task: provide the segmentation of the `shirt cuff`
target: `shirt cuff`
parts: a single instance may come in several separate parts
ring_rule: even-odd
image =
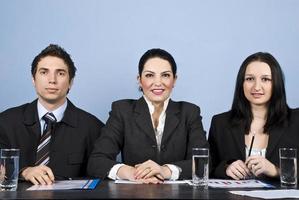
[[[169,180],[174,180],[172,181],[177,180],[178,180],[181,172],[181,168],[178,167],[178,166],[170,164],[165,164],[171,171],[171,176]]]
[[[109,172],[108,177],[109,178],[113,180],[117,180],[120,179],[117,175],[117,173],[120,167],[121,167],[125,164],[117,164],[113,166]]]

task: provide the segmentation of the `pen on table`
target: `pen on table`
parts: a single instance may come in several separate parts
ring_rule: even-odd
[[[164,179],[163,179],[156,175],[153,176],[159,180],[159,181],[164,182]]]

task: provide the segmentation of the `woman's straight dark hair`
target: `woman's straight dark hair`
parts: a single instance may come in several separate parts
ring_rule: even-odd
[[[237,77],[235,88],[234,97],[231,110],[231,120],[232,124],[239,124],[241,123],[245,125],[245,134],[248,134],[250,130],[250,126],[253,118],[250,103],[247,99],[244,94],[243,85],[245,78],[245,74],[247,66],[251,63],[255,61],[259,61],[268,64],[271,70],[272,80],[272,95],[269,101],[266,122],[264,126],[264,133],[268,133],[275,126],[282,126],[286,124],[288,120],[289,111],[289,107],[286,101],[286,95],[284,81],[284,76],[280,66],[278,62],[270,53],[264,52],[258,52],[251,55],[244,60],[239,70]]]

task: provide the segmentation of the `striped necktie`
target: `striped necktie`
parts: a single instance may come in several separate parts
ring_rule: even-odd
[[[53,125],[55,124],[56,120],[55,116],[51,113],[47,112],[42,118],[45,122],[43,130],[43,133],[41,137],[39,145],[37,149],[36,160],[36,165],[46,165],[48,164],[50,159],[49,155],[50,151],[50,145],[51,133],[53,129]]]

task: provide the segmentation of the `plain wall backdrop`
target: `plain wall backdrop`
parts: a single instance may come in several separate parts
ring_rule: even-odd
[[[0,0],[0,112],[33,100],[37,97],[32,84],[30,69],[33,58],[43,49],[51,43],[61,45],[72,57],[78,70],[71,90],[68,97],[75,105],[95,115],[105,123],[108,117],[112,101],[125,98],[139,98],[142,94],[138,91],[137,76],[137,67],[139,59],[146,50],[158,47],[169,51],[174,57],[178,66],[178,79],[172,95],[172,100],[182,100],[191,102],[201,106],[204,128],[208,133],[211,117],[215,114],[229,110],[231,106],[237,72],[244,59],[251,54],[260,51],[267,51],[276,57],[285,73],[287,98],[290,107],[298,107],[299,103],[298,87],[299,83],[299,40],[299,0],[248,0],[244,1],[234,0],[176,0],[81,0],[28,0],[24,1],[14,0]]]

